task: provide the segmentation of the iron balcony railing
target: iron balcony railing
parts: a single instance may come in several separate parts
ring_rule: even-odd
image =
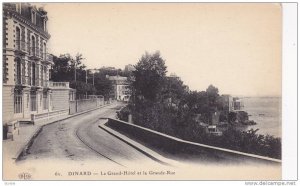
[[[27,44],[25,41],[21,40],[16,40],[15,43],[15,50],[22,52],[26,52],[26,48]]]
[[[37,87],[41,86],[41,79],[38,78],[34,79],[31,78],[31,80],[30,85],[33,86]]]
[[[38,47],[30,47],[29,54],[31,57],[40,57],[40,52]]]
[[[22,75],[21,76],[17,76],[16,79],[16,85],[23,85],[24,86],[29,85],[28,81],[29,83],[28,79],[30,79],[26,76]]]
[[[53,55],[48,53],[43,53],[42,57],[43,61],[52,62],[53,62]]]
[[[49,81],[47,80],[41,80],[41,83],[42,87],[49,87]]]
[[[69,82],[53,82],[49,81],[49,87],[56,88],[69,88]]]

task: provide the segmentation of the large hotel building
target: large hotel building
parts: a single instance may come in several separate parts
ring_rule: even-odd
[[[47,41],[49,40],[50,36],[47,30],[47,12],[40,8],[39,9],[27,3],[3,3],[3,99],[3,123],[15,120],[30,119],[31,115],[47,112],[51,111],[51,92],[49,89],[49,80],[51,65],[53,65],[52,57],[47,50]]]

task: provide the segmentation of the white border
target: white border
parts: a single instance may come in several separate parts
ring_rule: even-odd
[[[282,160],[283,164],[282,169],[282,178],[285,180],[297,180],[297,168],[298,164],[297,159],[297,97],[297,3],[282,3],[283,11],[283,41],[282,72],[282,126],[282,149],[283,155]]]
[[[283,93],[282,102],[282,112],[283,150],[283,159],[282,176],[283,180],[294,180],[298,178],[297,170],[298,166],[297,157],[298,146],[297,129],[299,130],[297,120],[297,103],[298,103],[297,96],[297,73],[297,33],[297,3],[282,3],[283,11],[283,36],[282,77],[282,89]],[[141,182],[133,181],[125,182],[121,181],[115,182],[107,181],[99,183],[100,182],[60,182],[56,181],[46,182],[35,181],[33,182],[13,182],[17,185],[69,185],[131,185],[129,186],[138,185],[150,185],[154,184],[165,185],[199,185],[199,182],[188,182],[184,181],[176,182],[165,181],[161,182]],[[202,181],[200,185],[245,185],[243,181],[231,181],[227,182],[213,181]],[[2,9],[2,2],[9,2],[6,0],[1,0],[0,8]],[[264,2],[281,2],[276,0],[272,1],[267,0]],[[2,86],[0,86],[0,94],[2,98]],[[2,106],[0,110],[2,119]],[[2,66],[2,54],[0,58]],[[36,3],[41,1],[32,0]],[[2,180],[1,185],[5,185],[3,181]],[[73,2],[79,2],[78,0],[74,0]],[[216,0],[215,2],[225,2]],[[198,1],[191,0],[191,2],[196,2]],[[176,0],[172,2],[181,2]],[[2,18],[0,24],[2,27]],[[66,0],[67,3],[72,1]],[[256,2],[251,0],[248,2]],[[2,152],[0,156],[2,160]],[[2,168],[0,173],[2,176]],[[55,0],[56,3],[60,1]],[[155,3],[159,1],[154,0]],[[2,69],[0,75],[2,76]],[[125,1],[119,1],[120,2],[127,2]],[[232,2],[238,2],[237,0]],[[2,77],[0,82],[2,83]],[[1,144],[1,150],[2,148],[2,142]],[[2,33],[1,38],[2,40]]]

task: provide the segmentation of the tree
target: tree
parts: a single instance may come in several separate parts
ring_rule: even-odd
[[[234,112],[229,112],[228,117],[228,121],[231,122],[235,122],[237,119],[237,114]]]
[[[185,85],[183,83],[179,78],[173,77],[167,77],[165,81],[162,92],[163,99],[170,99],[171,103],[176,104],[177,106],[181,103],[180,102],[184,97],[184,96],[188,94],[188,87]]]
[[[100,72],[94,74],[94,85],[97,90],[96,93],[98,95],[103,95],[106,99],[110,97],[110,94],[113,88],[112,83],[112,82],[105,77],[106,75],[106,74],[100,71]]]
[[[218,88],[217,88],[212,85],[208,85],[210,86],[206,89],[207,97],[208,95],[209,106],[212,107],[216,107],[217,105],[217,101],[219,96],[218,92]]]
[[[238,117],[236,112],[224,112],[224,110],[218,88],[211,85],[204,91],[189,91],[180,79],[176,77],[166,77],[166,68],[165,63],[158,52],[154,54],[150,54],[146,52],[141,58],[135,68],[137,69],[133,73],[133,85],[134,99],[129,105],[118,114],[120,119],[127,120],[128,113],[132,114],[134,123],[138,125],[187,140],[198,142],[205,144],[234,150],[277,158],[281,158],[281,139],[263,135],[256,134],[257,130],[241,131],[236,129],[234,125],[229,125],[223,132],[223,136],[217,136],[207,133],[205,128],[199,124],[199,120],[208,124],[211,123],[212,114],[217,111],[221,111],[220,120],[225,121],[227,120],[232,123],[236,122]],[[244,114],[242,118],[246,118],[246,115]]]
[[[53,81],[59,82],[63,81],[70,82],[70,87],[76,89],[77,98],[80,98],[87,94],[95,94],[96,90],[94,86],[86,83],[86,71],[85,69],[86,67],[82,62],[83,59],[82,54],[76,54],[75,59],[69,54],[63,54],[65,55],[61,55],[58,57],[54,56],[53,61],[54,61],[54,65],[51,74],[52,74],[51,79]]]
[[[153,54],[150,54],[146,52],[141,58],[135,67],[136,70],[133,73],[135,80],[133,83],[133,87],[135,90],[136,96],[140,96],[150,101],[158,101],[161,95],[161,94],[164,84],[167,70],[166,72],[167,67],[165,65],[165,61],[161,58],[160,53],[158,51]]]
[[[74,78],[75,82],[78,81],[85,81],[85,70],[84,70],[86,67],[82,62],[83,59],[82,54],[77,53],[74,60],[72,57],[70,61],[71,63],[70,65],[73,70],[74,74]]]
[[[53,57],[54,64],[53,68],[51,72],[51,80],[54,81],[73,81],[73,80],[77,81],[81,81],[85,82],[85,69],[86,67],[82,62],[83,59],[82,54],[77,54],[73,60],[73,57],[69,54],[63,54],[58,57],[56,56]],[[76,69],[76,76],[75,75],[75,67]],[[75,76],[76,78],[76,80],[75,80]]]
[[[96,92],[96,91],[95,87],[91,84],[86,84],[85,82],[81,81],[71,81],[70,83],[70,87],[76,89],[76,97],[80,99],[85,97],[86,94],[90,95],[94,95]]]
[[[200,114],[201,116],[200,120],[203,122],[208,123],[209,123],[210,119],[210,111],[208,101],[208,97],[206,92],[204,91],[199,92],[197,91],[191,91],[185,96],[183,101],[181,102],[183,103],[182,105],[186,107],[187,107],[188,110],[187,113]]]
[[[53,60],[54,64],[52,69],[51,70],[51,80],[56,82],[59,81],[71,81],[73,77],[72,75],[71,77],[71,69],[70,65],[71,57],[69,54],[66,54],[62,55],[58,56],[60,57],[54,56],[53,55]]]

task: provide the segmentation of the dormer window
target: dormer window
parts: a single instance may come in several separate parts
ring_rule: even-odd
[[[36,24],[36,13],[33,9],[31,12],[31,19],[32,23]]]
[[[47,20],[48,19],[44,18],[44,31],[47,31]]]
[[[21,3],[16,3],[16,11],[21,14]]]

